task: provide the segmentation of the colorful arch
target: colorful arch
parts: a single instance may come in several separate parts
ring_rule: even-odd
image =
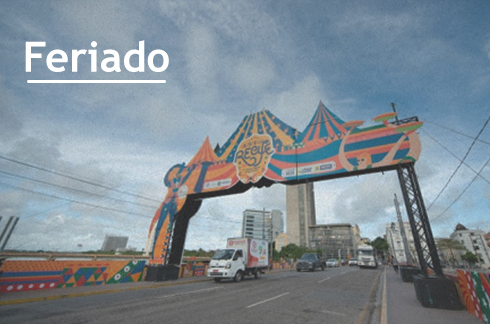
[[[147,249],[151,255],[151,264],[167,264],[172,235],[185,235],[185,233],[174,233],[174,223],[181,217],[188,219],[193,215],[180,215],[185,204],[208,197],[244,192],[253,186],[259,187],[276,183],[292,184],[393,169],[400,163],[413,163],[419,158],[421,147],[419,137],[415,131],[423,125],[416,118],[392,123],[388,121],[396,117],[396,113],[386,113],[373,118],[378,125],[362,128],[363,122],[358,120],[345,122],[320,102],[308,126],[301,132],[283,122],[269,111],[265,110],[246,116],[223,146],[212,148],[209,138],[206,138],[201,147],[188,164],[183,163],[173,166],[165,176],[164,182],[167,189],[166,196],[151,222],[148,236]]]

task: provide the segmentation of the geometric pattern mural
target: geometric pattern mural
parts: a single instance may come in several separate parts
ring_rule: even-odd
[[[8,292],[32,290],[99,285],[141,281],[146,260],[118,261],[12,261],[6,260],[0,270],[0,292]]]
[[[462,295],[463,300],[467,310],[470,313],[486,323],[489,323],[490,317],[490,275],[487,273],[480,273],[461,270],[457,270],[458,280]]]

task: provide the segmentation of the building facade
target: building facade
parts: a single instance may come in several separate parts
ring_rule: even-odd
[[[266,240],[270,242],[274,241],[276,237],[284,232],[284,224],[283,213],[278,210],[267,211],[265,210],[259,210],[247,209],[243,212],[242,231],[242,237],[247,237]]]
[[[289,244],[288,238],[286,234],[284,233],[280,234],[275,238],[275,250],[280,251],[281,251],[281,249]]]
[[[126,247],[129,237],[125,236],[114,236],[106,235],[102,246],[101,251],[111,251],[124,250]]]
[[[292,243],[298,245],[298,246],[309,247],[309,232],[310,226],[316,225],[315,201],[314,196],[314,188],[313,183],[306,183],[304,184],[286,186],[286,204],[287,208],[286,215],[286,233],[290,244]]]
[[[320,225],[310,226],[309,231],[310,249],[321,249],[323,258],[332,258],[340,260],[346,260],[357,257],[357,251],[360,241],[359,230],[357,225],[353,226],[350,224],[330,224],[326,225]]]
[[[399,265],[414,264],[418,264],[416,251],[412,232],[411,227],[409,222],[403,222],[403,228],[406,237],[407,247],[405,247],[404,241],[401,230],[400,223],[398,222],[394,222],[386,225],[386,239],[389,246],[389,252],[392,257],[396,260]]]
[[[483,268],[490,269],[490,249],[486,243],[485,236],[484,238],[485,233],[481,230],[470,230],[458,223],[454,232],[450,236],[451,239],[459,241],[465,247],[467,251],[461,250],[457,252],[459,260],[462,254],[466,253],[468,251],[473,253],[478,256],[481,260],[477,263]]]

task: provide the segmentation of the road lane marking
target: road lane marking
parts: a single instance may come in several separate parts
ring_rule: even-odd
[[[323,279],[317,282],[320,283],[322,282],[330,279],[330,277],[326,277],[328,278]]]
[[[366,323],[371,320],[371,317],[374,310],[376,306],[375,304],[376,300],[376,294],[379,287],[381,272],[380,270],[377,274],[371,287],[370,294],[369,292],[368,298],[359,318],[357,323],[362,324]]]
[[[271,301],[284,296],[289,294],[289,292],[286,292],[286,293],[270,298],[259,302],[251,305],[247,306],[247,308],[251,308],[264,303]]]
[[[384,272],[383,287],[382,300],[381,311],[380,320],[380,324],[387,324],[387,295],[386,276],[386,268],[385,266]]]
[[[335,312],[326,310],[320,310],[320,312],[325,314],[338,316],[341,317],[346,317],[346,314],[342,313]]]
[[[221,289],[224,287],[215,287],[211,288],[207,288],[198,290],[196,290],[185,292],[169,295],[159,296],[161,297],[156,297],[156,299],[168,298],[172,297],[176,297],[184,295],[192,294],[211,290]]]

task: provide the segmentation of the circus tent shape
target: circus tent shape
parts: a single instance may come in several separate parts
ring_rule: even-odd
[[[236,130],[222,147],[216,152],[219,160],[228,163],[233,162],[235,154],[239,144],[244,140],[255,134],[267,134],[272,138],[274,149],[279,152],[284,147],[290,146],[295,142],[296,136],[298,133],[296,129],[288,125],[274,115],[268,110],[262,110],[262,111],[246,116],[242,121]]]
[[[203,162],[210,162],[214,163],[219,160],[211,145],[209,140],[209,136],[207,136],[201,147],[194,157],[189,161],[188,165],[199,164]]]
[[[300,143],[315,142],[321,139],[326,139],[327,142],[331,142],[340,139],[348,131],[343,127],[344,121],[331,111],[320,101],[317,109],[314,115],[308,125],[298,138],[296,143]]]

